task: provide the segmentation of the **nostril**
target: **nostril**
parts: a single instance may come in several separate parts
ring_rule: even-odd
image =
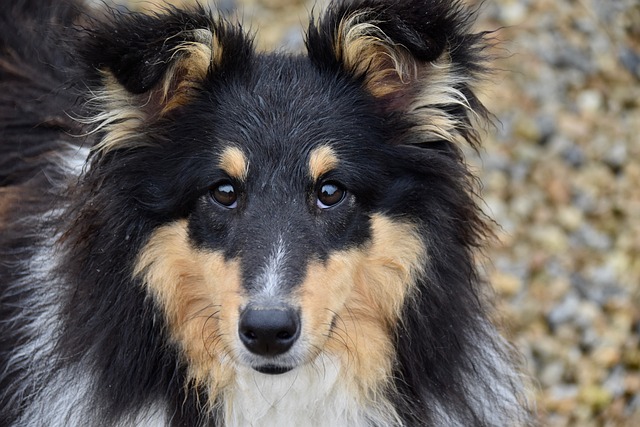
[[[243,333],[246,338],[252,340],[257,338],[256,334],[252,331],[244,331]]]
[[[292,336],[289,332],[285,331],[281,331],[275,336],[279,339],[284,339],[282,340],[290,339]]]
[[[247,308],[241,313],[239,325],[239,337],[247,349],[253,353],[266,356],[273,356],[284,353],[290,349],[297,339],[300,333],[300,327],[299,316],[295,310],[288,308],[279,308],[265,309]]]

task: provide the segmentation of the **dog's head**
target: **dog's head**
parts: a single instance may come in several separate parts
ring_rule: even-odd
[[[156,16],[122,15],[85,39],[84,57],[93,71],[90,125],[97,138],[83,187],[91,195],[78,210],[80,248],[110,265],[101,275],[134,278],[162,314],[161,324],[187,367],[190,378],[214,394],[232,381],[237,369],[251,369],[264,374],[280,374],[313,362],[322,353],[340,362],[355,388],[366,394],[387,386],[397,365],[416,363],[422,371],[443,343],[463,340],[454,332],[463,322],[475,322],[463,300],[475,301],[470,279],[474,272],[471,250],[482,228],[471,193],[469,179],[456,144],[461,141],[476,142],[471,116],[486,113],[470,88],[482,67],[481,36],[468,33],[467,15],[456,2],[390,1],[360,0],[336,3],[307,30],[307,55],[258,54],[240,28],[199,9]],[[423,343],[406,334],[429,320],[443,329],[422,331]],[[399,345],[424,348],[423,355],[398,360]]]

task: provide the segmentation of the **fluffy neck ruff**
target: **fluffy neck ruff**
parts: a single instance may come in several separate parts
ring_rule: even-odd
[[[314,362],[281,375],[265,375],[248,368],[239,369],[234,383],[223,392],[221,407],[225,426],[311,426],[318,427],[347,425],[357,427],[376,425],[396,426],[401,424],[398,415],[389,401],[382,396],[361,396],[357,391],[358,387],[346,374],[339,359],[321,354]]]

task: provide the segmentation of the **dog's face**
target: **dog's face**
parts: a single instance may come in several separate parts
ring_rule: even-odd
[[[145,283],[167,315],[172,338],[184,349],[196,378],[228,379],[238,364],[269,375],[286,372],[312,361],[321,353],[343,360],[366,381],[379,382],[389,370],[393,328],[424,256],[424,247],[410,219],[392,218],[395,201],[412,192],[410,180],[399,184],[388,170],[401,167],[385,139],[382,119],[365,93],[350,82],[327,78],[308,61],[273,55],[251,71],[253,75],[218,90],[216,104],[207,103],[207,93],[183,109],[178,120],[184,132],[166,135],[172,144],[183,147],[178,155],[171,149],[167,154],[184,175],[175,177],[181,186],[200,189],[187,200],[184,217],[157,228],[141,253],[137,270],[145,275]],[[198,159],[197,166],[177,165],[189,157]]]
[[[450,51],[441,31],[461,25],[446,5],[434,5],[428,26],[416,13],[422,3],[410,2],[396,10],[372,1],[336,4],[317,25],[312,23],[307,36],[307,56],[256,54],[238,27],[214,21],[203,11],[187,14],[175,11],[164,17],[126,16],[115,23],[119,37],[113,38],[111,26],[94,34],[84,54],[95,73],[94,125],[98,137],[87,179],[94,195],[107,188],[120,199],[103,201],[104,210],[119,207],[137,218],[128,225],[114,224],[121,234],[142,236],[134,248],[131,277],[142,286],[162,313],[168,335],[186,362],[191,380],[215,393],[231,382],[239,368],[275,376],[311,363],[322,353],[346,368],[352,384],[370,394],[391,380],[400,317],[429,270],[437,270],[435,258],[466,257],[463,240],[473,241],[473,204],[467,201],[466,177],[454,142],[474,139],[468,111],[482,108],[468,86],[473,72],[454,65],[453,55],[474,55],[473,49]],[[433,298],[433,317],[448,303]],[[92,206],[90,216],[108,217],[107,213]],[[468,274],[464,267],[458,271],[432,274]],[[445,241],[450,253],[438,249]],[[467,224],[455,223],[468,216]]]

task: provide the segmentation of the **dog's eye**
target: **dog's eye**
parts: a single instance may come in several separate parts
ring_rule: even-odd
[[[322,209],[326,209],[334,206],[340,203],[344,198],[346,194],[346,190],[339,184],[334,182],[327,182],[322,185],[319,189],[317,195],[317,203],[318,207]]]
[[[237,207],[237,193],[232,183],[228,181],[224,181],[217,184],[211,188],[210,193],[214,201],[223,206],[230,209]]]

